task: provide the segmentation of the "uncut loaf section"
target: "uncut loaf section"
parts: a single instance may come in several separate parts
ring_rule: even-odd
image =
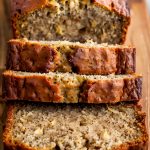
[[[11,17],[13,30],[14,34],[14,38],[26,38],[32,40],[60,40],[77,41],[84,42],[91,39],[95,42],[102,43],[121,44],[125,42],[126,35],[128,27],[130,23],[130,12],[127,4],[127,0],[39,0],[37,3],[37,0],[11,0]]]

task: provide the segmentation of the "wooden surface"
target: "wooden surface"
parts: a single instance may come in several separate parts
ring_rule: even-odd
[[[127,44],[134,45],[137,49],[137,72],[143,74],[143,100],[139,103],[141,103],[143,107],[143,111],[145,111],[147,115],[146,121],[147,129],[150,136],[150,23],[149,16],[148,16],[145,4],[143,0],[128,0],[130,1],[131,11],[132,21],[129,30],[127,38]],[[8,13],[6,9],[4,9],[4,1],[6,4],[6,0],[2,1],[3,0],[0,0],[0,48],[0,70],[4,68],[5,67],[6,49],[8,39],[11,37],[11,32],[9,24]],[[149,144],[149,150],[150,150],[150,142]],[[0,85],[0,89],[1,91],[1,87]],[[2,149],[0,146],[0,150]]]
[[[146,120],[147,129],[150,136],[150,20],[149,16],[150,17],[147,12],[146,6],[143,0],[131,0],[131,13],[132,19],[131,26],[130,26],[127,38],[126,44],[130,44],[135,46],[137,49],[136,63],[137,67],[137,72],[142,74],[143,76],[143,100],[139,103],[141,103],[143,107],[143,111],[145,111],[147,115]],[[147,149],[150,150],[150,140],[148,144],[149,145]]]

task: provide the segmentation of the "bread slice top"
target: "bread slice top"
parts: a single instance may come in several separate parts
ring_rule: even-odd
[[[26,44],[36,44],[46,46],[46,45],[50,45],[55,47],[70,46],[74,47],[87,48],[105,48],[103,49],[107,48],[112,49],[112,50],[120,48],[120,49],[124,49],[131,48],[135,49],[135,47],[130,45],[125,45],[115,44],[111,44],[105,43],[99,44],[96,42],[91,41],[93,40],[88,40],[84,43],[78,42],[74,42],[63,40],[59,41],[61,40],[55,41],[43,41],[29,40],[26,38],[23,38],[19,39],[12,39],[7,42],[10,43],[19,43],[17,44],[22,43],[23,45]]]
[[[3,72],[3,76],[10,76],[23,78],[26,77],[35,77],[33,76],[40,77],[46,77],[50,79],[56,79],[58,83],[59,82],[67,81],[74,82],[72,81],[76,82],[75,81],[80,83],[84,81],[85,80],[91,80],[95,81],[102,80],[109,80],[126,79],[131,79],[142,78],[142,76],[143,75],[139,74],[134,73],[136,74],[122,75],[113,75],[113,74],[105,76],[103,75],[81,75],[73,73],[63,73],[57,72],[41,73],[37,73],[25,72],[19,71],[7,70]]]
[[[89,41],[85,43],[64,41],[32,41],[25,39],[13,39],[8,42],[8,50],[6,64],[6,68],[12,70],[21,71],[46,73],[51,71],[54,72],[72,72],[80,74],[88,74],[86,75],[95,74],[99,75],[118,74],[131,74],[135,72],[136,66],[136,48],[131,46],[121,45],[117,45],[99,44]]]
[[[112,105],[62,105],[56,104],[49,105],[45,104],[25,103],[16,103],[8,105],[8,109],[6,125],[3,136],[3,140],[6,147],[22,150],[50,150],[54,149],[67,150],[77,149],[88,150],[86,149],[93,150],[99,149],[104,150],[120,150],[122,149],[127,150],[133,148],[137,150],[143,147],[147,140],[147,135],[144,120],[145,122],[145,113],[141,112],[141,107],[135,104],[123,103]]]
[[[63,103],[63,102],[68,103],[76,103],[80,102],[85,103],[114,103],[122,101],[129,101],[127,100],[137,101],[141,99],[142,93],[142,76],[137,74],[129,75],[110,75],[106,76],[96,75],[82,75],[67,73],[57,73],[52,72],[48,73],[35,73],[23,72],[7,70],[3,74],[3,86],[2,90],[4,100],[26,100],[50,102]]]

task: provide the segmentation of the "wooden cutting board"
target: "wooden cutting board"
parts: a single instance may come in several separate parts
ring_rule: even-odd
[[[137,49],[137,57],[136,61],[137,65],[137,72],[142,74],[143,76],[143,101],[142,99],[140,103],[141,103],[143,107],[143,111],[145,111],[147,115],[146,121],[147,129],[150,136],[150,22],[146,6],[144,0],[128,0],[130,1],[131,11],[132,21],[129,30],[126,44],[134,45]],[[10,40],[11,34],[11,33],[8,16],[8,12],[4,7],[6,4],[7,0],[0,0],[0,50],[0,70],[4,69],[5,64],[6,52],[7,42],[9,38]],[[0,115],[2,111],[1,112],[2,107],[0,105]],[[0,96],[1,94],[1,85],[0,87]],[[150,142],[149,144],[149,150],[150,150]],[[0,150],[2,150],[2,147],[0,147]]]
[[[130,4],[131,8],[131,12],[132,20],[131,25],[128,32],[126,44],[130,44],[135,46],[137,49],[136,63],[137,73],[141,73],[143,76],[143,101],[142,99],[140,103],[141,103],[143,107],[143,111],[145,111],[147,115],[146,121],[147,129],[150,136],[150,20],[147,9],[146,5],[144,0],[131,0]],[[147,150],[150,150],[150,142],[149,140],[148,146]]]

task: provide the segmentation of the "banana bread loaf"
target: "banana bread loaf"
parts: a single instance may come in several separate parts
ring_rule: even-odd
[[[54,40],[54,41],[58,40],[77,41],[84,42],[88,39],[92,39],[94,42],[101,43],[122,44],[125,40],[127,29],[130,23],[130,14],[129,9],[127,4],[127,0],[37,0],[11,0],[11,11],[12,25],[15,38],[26,38],[32,40]]]
[[[102,75],[115,74],[130,74],[135,72],[135,57],[136,49],[132,47],[127,46],[100,44],[90,42],[82,44],[78,42],[58,41],[45,42],[41,41],[29,41],[24,39],[20,39],[14,40],[14,39],[9,41],[9,47],[7,61],[7,69],[19,71],[36,72],[46,73],[51,71],[66,72],[74,72],[80,74],[98,74]]]
[[[145,145],[148,140],[145,124],[145,113],[141,112],[141,107],[133,104],[129,104],[105,105],[73,105],[61,105],[33,104],[10,104],[8,108],[6,126],[3,135],[3,139],[5,146],[8,150],[73,150],[136,150],[144,150]]]
[[[45,102],[68,103],[76,103],[80,102],[85,103],[114,103],[122,101],[126,101],[130,100],[133,101],[137,101],[141,98],[142,92],[141,93],[142,87],[142,76],[134,74],[135,75],[111,75],[107,76],[93,75],[80,75],[68,73],[55,73],[51,72],[46,74],[24,72],[10,71],[9,70],[4,72],[3,77],[3,98],[6,100],[22,100],[41,101]]]

